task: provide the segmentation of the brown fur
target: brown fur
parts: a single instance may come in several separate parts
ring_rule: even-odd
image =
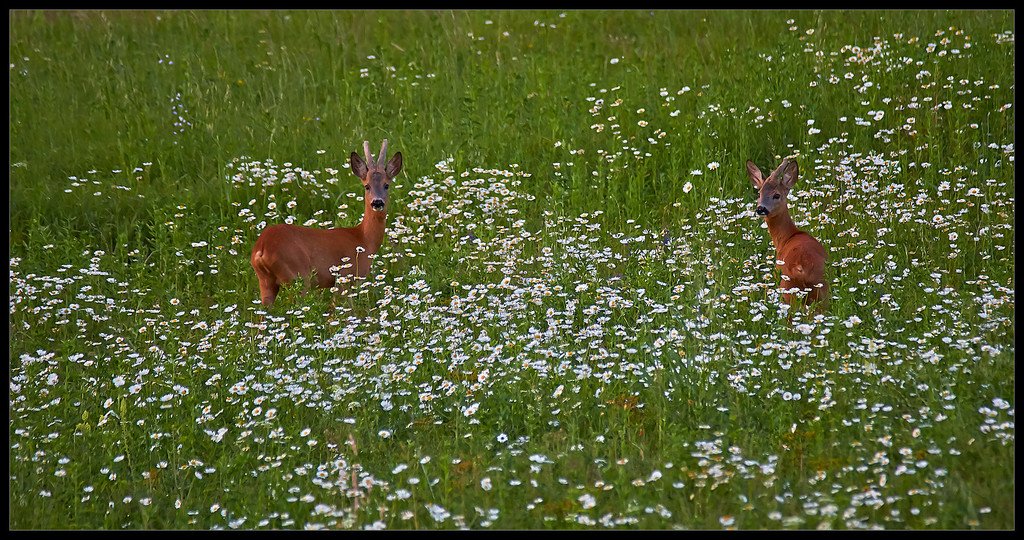
[[[402,158],[400,151],[384,167],[383,155],[386,150],[386,141],[376,164],[370,159],[368,149],[366,162],[353,152],[351,158],[353,172],[362,179],[366,189],[363,218],[358,226],[346,228],[320,229],[284,224],[277,224],[266,227],[252,248],[250,262],[258,278],[262,303],[267,306],[272,305],[282,286],[301,276],[311,277],[311,285],[322,288],[333,287],[336,278],[329,269],[333,266],[348,266],[340,270],[341,276],[354,275],[364,277],[368,274],[372,255],[379,250],[384,238],[386,222],[386,206],[381,210],[372,209],[372,200],[387,200],[387,184],[401,170]]]
[[[779,287],[783,289],[809,289],[805,302],[809,305],[817,303],[820,309],[827,307],[829,292],[824,276],[827,255],[824,246],[808,233],[797,229],[789,213],[787,202],[788,193],[797,180],[798,167],[795,161],[787,159],[767,178],[763,178],[759,169],[751,162],[747,161],[747,169],[752,182],[759,193],[758,208],[768,212],[764,217],[776,252],[777,266],[782,276]],[[783,293],[783,300],[791,306],[795,299],[793,293]]]

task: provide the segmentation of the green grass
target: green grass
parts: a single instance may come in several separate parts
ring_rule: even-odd
[[[10,22],[10,524],[12,528],[879,528],[1014,528],[1014,25],[1011,11],[659,11],[18,12]],[[383,138],[404,155],[405,168],[391,191],[387,239],[370,279],[337,296],[288,286],[271,309],[263,310],[248,254],[263,225],[288,220],[324,227],[355,225],[362,214],[361,189],[344,165],[349,153]],[[827,246],[833,300],[818,318],[780,309],[770,239],[755,215],[745,160],[772,169],[786,155],[798,155],[801,176],[790,202],[795,222]]]

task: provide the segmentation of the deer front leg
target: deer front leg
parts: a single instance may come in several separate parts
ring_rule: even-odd
[[[792,293],[788,292],[782,292],[781,297],[784,302],[792,307],[794,297]],[[780,291],[788,291],[791,287],[790,283],[784,279],[779,282],[778,287]]]
[[[830,303],[830,299],[829,288],[827,283],[822,282],[821,286],[812,288],[808,296],[808,303],[814,303],[814,314],[824,314],[827,310]]]

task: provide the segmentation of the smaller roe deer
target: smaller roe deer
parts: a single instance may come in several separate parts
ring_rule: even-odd
[[[389,185],[402,169],[402,153],[398,152],[384,165],[388,142],[385,138],[376,161],[371,158],[368,141],[364,141],[365,162],[355,151],[350,154],[351,172],[361,179],[365,189],[363,218],[358,226],[347,228],[319,229],[283,224],[272,225],[265,228],[253,246],[250,260],[259,282],[262,303],[266,306],[273,304],[281,286],[300,276],[315,274],[315,285],[322,288],[334,286],[335,278],[330,269],[343,264],[346,258],[349,264],[340,271],[342,275],[366,276],[370,266],[370,257],[378,251],[384,239]]]
[[[780,289],[809,289],[806,299],[807,305],[821,301],[819,308],[826,307],[828,296],[828,286],[823,279],[826,257],[825,248],[811,235],[797,229],[790,216],[787,201],[788,193],[797,181],[798,169],[796,161],[786,158],[779,167],[766,178],[752,161],[748,160],[746,164],[748,174],[754,186],[760,192],[755,212],[764,218],[776,251],[777,266],[782,274]],[[794,294],[784,293],[783,300],[792,306],[794,299]]]

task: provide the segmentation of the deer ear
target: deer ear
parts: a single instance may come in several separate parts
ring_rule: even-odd
[[[796,160],[786,160],[782,167],[780,182],[787,189],[791,189],[796,183],[798,176],[798,166]]]
[[[353,174],[361,179],[364,178],[368,170],[367,164],[365,162],[356,152],[352,152],[350,159],[350,163]]]
[[[760,189],[764,182],[762,174],[760,170],[751,160],[747,160],[746,165],[747,172],[755,189]]]
[[[396,152],[386,165],[385,170],[388,177],[393,179],[398,175],[402,168],[403,162],[403,158],[401,152]]]

